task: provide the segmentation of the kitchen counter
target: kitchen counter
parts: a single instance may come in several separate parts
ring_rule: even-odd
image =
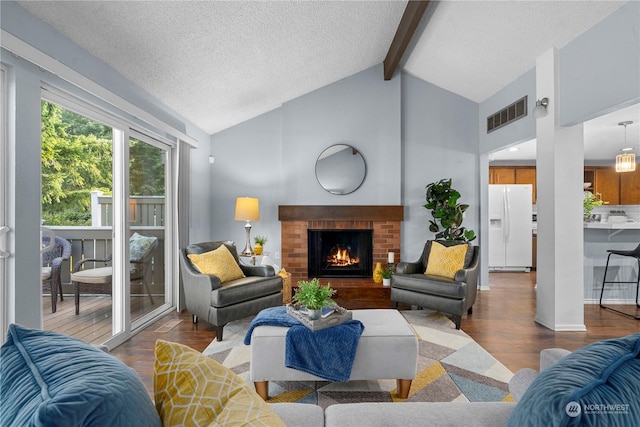
[[[594,223],[584,223],[584,293],[585,303],[598,303],[609,249],[626,250],[633,250],[640,242],[640,223]],[[609,280],[630,281],[635,281],[637,276],[637,261],[633,258],[626,257],[612,256],[607,276]],[[621,283],[613,285],[608,285],[602,300],[610,304],[622,303],[633,304],[635,300],[636,284]]]
[[[640,229],[640,223],[636,222],[584,222],[584,228],[597,229],[622,230],[627,230]]]

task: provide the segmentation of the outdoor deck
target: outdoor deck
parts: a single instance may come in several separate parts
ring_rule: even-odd
[[[80,314],[76,316],[75,309],[74,296],[70,294],[64,296],[64,301],[57,301],[57,313],[51,313],[51,300],[49,295],[43,295],[43,329],[59,332],[72,336],[91,344],[100,344],[111,337],[112,324],[112,303],[110,295],[86,296],[80,296]],[[149,298],[145,295],[131,297],[132,320],[149,311],[152,307]]]

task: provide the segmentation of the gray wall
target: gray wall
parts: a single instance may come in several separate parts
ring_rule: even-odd
[[[566,126],[579,123],[640,101],[640,2],[631,1],[560,50],[560,73],[559,80],[561,89],[559,107],[559,125]]]
[[[428,231],[428,211],[423,208],[425,185],[443,178],[453,178],[454,185],[463,195],[463,201],[471,205],[464,224],[477,231],[479,213],[477,172],[477,104],[401,72],[390,81],[383,81],[381,64],[298,98],[273,111],[212,136],[212,150],[217,159],[212,172],[213,191],[212,202],[214,238],[244,242],[243,224],[232,221],[235,197],[245,195],[260,197],[261,220],[253,224],[252,234],[268,234],[270,241],[265,249],[271,253],[280,251],[280,224],[277,219],[277,205],[405,205],[402,245],[403,259],[418,259],[427,238],[433,236]],[[361,151],[367,164],[367,176],[362,186],[351,195],[332,195],[321,188],[315,177],[315,160],[326,147],[340,142],[351,144]]]
[[[400,75],[385,83],[382,77],[382,65],[368,69],[286,103],[281,107],[229,129],[212,135],[212,151],[216,159],[211,171],[213,183],[211,205],[214,239],[231,239],[244,248],[244,235],[243,224],[233,220],[235,197],[247,195],[260,198],[261,221],[252,223],[252,237],[258,234],[268,236],[269,241],[264,249],[272,255],[281,250],[280,224],[277,218],[277,205],[401,205],[401,188]],[[333,195],[321,188],[315,176],[315,161],[324,149],[337,143],[347,143],[358,149],[365,159],[368,173],[363,184],[356,192],[346,195]]]
[[[428,231],[428,221],[431,217],[430,211],[424,208],[426,185],[444,178],[452,178],[452,186],[463,195],[459,202],[471,205],[465,215],[464,226],[478,233],[479,197],[477,149],[478,145],[478,107],[476,103],[409,75],[403,73],[402,102],[403,124],[402,128],[403,136],[402,140],[403,164],[400,172],[402,176],[402,203],[405,207],[405,220],[402,227],[402,242],[403,260],[415,261],[419,258],[426,240],[433,238],[433,234]]]

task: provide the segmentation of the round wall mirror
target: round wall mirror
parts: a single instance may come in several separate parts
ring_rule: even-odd
[[[338,195],[343,195],[351,193],[358,189],[364,181],[366,174],[366,165],[363,157],[357,149],[347,144],[336,144],[325,149],[317,159],[315,168],[317,180],[322,187],[330,193]]]

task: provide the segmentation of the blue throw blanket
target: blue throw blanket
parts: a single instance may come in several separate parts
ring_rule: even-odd
[[[286,313],[286,306],[263,309],[253,320],[243,340],[246,345],[250,344],[252,332],[255,327],[264,325],[289,327],[285,341],[285,366],[315,375],[333,382],[345,382],[349,379],[359,340],[365,326],[359,320],[351,320],[336,326],[313,332],[290,315]]]

